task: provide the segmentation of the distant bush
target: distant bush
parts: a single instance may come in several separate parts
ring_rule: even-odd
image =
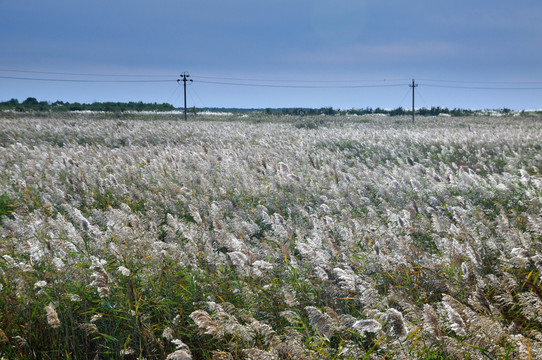
[[[73,103],[58,101],[51,103],[44,101],[39,101],[33,97],[29,97],[21,103],[16,99],[12,99],[4,102],[0,102],[0,110],[12,110],[20,112],[29,111],[53,111],[57,112],[76,111],[103,111],[107,112],[144,111],[172,111],[176,109],[173,105],[165,103],[160,104],[156,103],[130,102],[126,103],[122,102],[95,102],[91,104],[82,104],[77,102]]]

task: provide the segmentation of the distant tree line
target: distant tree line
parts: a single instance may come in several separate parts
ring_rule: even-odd
[[[8,110],[20,112],[32,111],[51,112],[85,111],[108,112],[113,112],[117,113],[130,111],[134,112],[149,111],[161,112],[178,110],[173,105],[165,103],[160,104],[156,103],[130,102],[96,102],[89,104],[73,103],[58,101],[52,103],[45,101],[38,101],[35,97],[30,97],[22,102],[14,99],[0,103],[0,111]],[[413,110],[400,107],[393,109],[384,109],[379,107],[373,108],[369,107],[357,109],[339,110],[331,107],[311,108],[268,108],[264,109],[228,108],[216,108],[212,107],[202,108],[191,107],[189,112],[196,114],[200,111],[209,111],[239,113],[246,113],[263,112],[269,115],[285,115],[306,116],[317,115],[356,115],[379,114],[394,116],[411,115]],[[437,116],[442,114],[446,114],[452,116],[470,116],[476,114],[477,110],[455,108],[451,110],[445,107],[431,107],[430,109],[424,108],[416,109],[416,114],[423,116]],[[504,114],[512,113],[510,109],[505,108],[498,110]]]
[[[336,110],[330,107],[324,107],[319,109],[309,108],[297,108],[265,109],[265,112],[269,114],[298,115],[342,115],[349,114],[356,115],[379,114],[394,116],[408,115],[412,114],[412,110],[399,107],[395,109],[383,109],[379,107],[375,108],[367,107],[363,109]],[[424,116],[437,116],[441,114],[447,114],[451,116],[467,116],[472,115],[476,112],[474,110],[460,109],[456,108],[451,110],[444,107],[431,107],[430,109],[424,108],[416,109],[416,114]]]
[[[32,111],[56,111],[60,112],[75,111],[93,111],[116,112],[134,111],[138,112],[143,111],[172,111],[176,109],[173,105],[165,103],[161,104],[155,103],[131,102],[95,102],[91,104],[73,103],[58,101],[52,103],[45,101],[38,101],[35,97],[30,97],[20,103],[17,99],[12,99],[8,101],[0,102],[0,110],[9,110],[21,112]]]

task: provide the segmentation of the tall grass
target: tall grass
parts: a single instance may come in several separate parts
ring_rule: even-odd
[[[3,119],[0,151],[0,357],[27,359],[116,359],[542,359],[542,242],[542,158],[541,153],[542,123],[538,117],[422,118],[413,126],[407,119],[334,117],[297,119],[255,116],[183,122],[93,119]]]

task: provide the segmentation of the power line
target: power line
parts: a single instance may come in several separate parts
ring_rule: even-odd
[[[198,99],[201,105],[198,107],[206,107],[204,102],[203,101],[196,90],[196,88],[195,86],[191,86],[191,93],[195,93],[194,94]],[[191,85],[193,84],[192,82]]]
[[[24,70],[4,69],[0,69],[0,72],[28,73],[35,74],[63,75],[76,76],[88,76],[111,77],[166,77],[171,78],[176,75],[161,75],[139,74],[114,74],[92,73],[82,73],[60,72],[40,71]]]
[[[434,79],[420,78],[417,80],[432,82],[456,83],[475,84],[542,84],[542,81],[480,81],[458,80],[452,80]]]
[[[398,87],[405,86],[405,84],[386,84],[364,85],[289,85],[267,84],[236,83],[232,82],[210,81],[198,80],[199,83],[235,86],[260,87],[277,88],[304,88],[313,89],[348,88],[367,88],[390,87]]]
[[[542,87],[492,87],[470,86],[464,86],[446,85],[426,84],[422,84],[423,86],[428,87],[442,88],[463,89],[484,90],[542,90]]]
[[[304,83],[359,83],[368,82],[372,83],[379,82],[392,82],[407,81],[411,79],[405,78],[375,79],[330,80],[302,80],[280,79],[249,78],[227,77],[223,77],[199,75],[196,78],[215,80],[247,81],[252,82],[259,82]],[[62,75],[75,76],[87,76],[110,77],[166,77],[171,78],[176,75],[161,75],[139,74],[122,74],[88,73],[62,72],[25,70],[7,69],[0,69],[0,72],[29,73],[34,74]],[[8,77],[12,79],[16,77]]]
[[[174,90],[171,93],[166,103],[174,102],[176,99],[176,94],[179,90],[180,87],[178,83],[176,83],[175,86]]]
[[[407,89],[407,90],[404,95],[399,105],[399,107],[402,107],[404,102],[404,101],[409,94],[410,93],[410,89]]]
[[[429,108],[430,107],[424,97],[422,93],[418,87],[417,92],[418,95],[420,99],[421,97],[422,102],[425,104],[426,108]]]
[[[373,82],[371,83],[380,82],[391,82],[408,81],[411,80],[407,78],[385,79],[363,79],[355,80],[357,79],[347,80],[303,80],[281,79],[273,79],[251,78],[222,77],[218,77],[206,76],[198,75],[196,78],[208,79],[213,80],[222,80],[241,81],[262,82],[301,83],[354,83]]]
[[[58,82],[67,82],[90,83],[151,83],[170,82],[175,81],[171,79],[169,80],[160,79],[144,80],[105,80],[83,79],[68,79],[50,78],[20,77],[4,76],[0,76],[1,79],[23,80],[30,81]]]
[[[197,78],[213,80],[223,80],[253,82],[263,82],[272,83],[276,82],[285,83],[346,83],[350,84],[355,83],[381,83],[410,81],[410,78],[370,79],[334,80],[303,80],[281,79],[247,78],[210,76],[204,75],[198,75]],[[152,78],[172,78],[176,75],[150,74],[122,74],[100,73],[88,73],[66,72],[43,71],[10,69],[1,68],[0,72],[58,75],[77,76],[113,77]],[[470,84],[502,84],[515,85],[542,84],[542,81],[484,81],[462,80],[435,79],[429,78],[418,78],[418,81],[445,83]],[[424,84],[424,86],[460,88],[517,90],[541,89],[537,87],[486,87]],[[65,79],[57,79],[27,78],[12,76],[0,76],[0,78],[22,80],[49,81],[64,81],[87,82],[110,82],[105,80]],[[146,82],[146,80],[128,80],[128,82]],[[153,79],[149,81],[168,81],[163,79]],[[212,82],[212,83],[227,84],[220,81]],[[363,85],[353,85],[360,88]],[[378,85],[367,85],[373,87]],[[211,84],[211,81],[206,82]],[[391,85],[396,87],[396,84]]]

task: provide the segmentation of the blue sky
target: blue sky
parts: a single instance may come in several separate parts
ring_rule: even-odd
[[[100,0],[88,1],[48,0],[0,0],[0,100],[35,98],[50,101],[61,100],[70,102],[123,101],[166,102],[182,107],[182,88],[176,81],[182,72],[189,72],[194,82],[188,86],[188,105],[200,107],[317,107],[350,108],[411,106],[410,81],[414,78],[419,85],[416,89],[416,106],[421,107],[542,109],[542,3],[538,0],[505,1],[499,0],[412,1],[384,0],[349,1],[339,0],[215,0],[181,1]]]

